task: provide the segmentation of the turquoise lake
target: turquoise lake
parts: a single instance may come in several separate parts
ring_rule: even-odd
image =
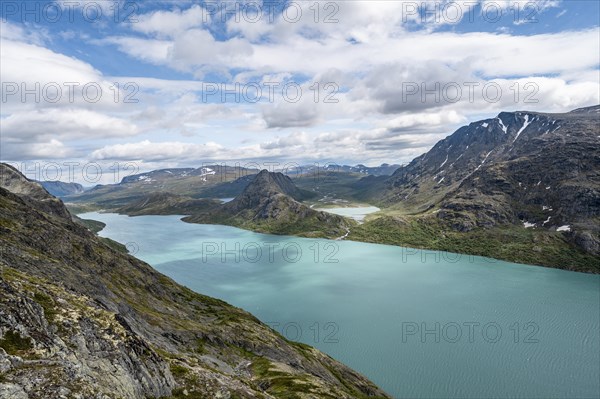
[[[180,283],[198,292],[219,298],[248,311],[287,337],[316,347],[365,375],[396,398],[600,398],[600,276],[515,264],[477,257],[347,241],[331,241],[259,234],[226,226],[186,224],[176,216],[152,216],[130,217],[112,214],[88,213],[79,216],[104,222],[108,226],[99,234],[126,244],[133,254]]]

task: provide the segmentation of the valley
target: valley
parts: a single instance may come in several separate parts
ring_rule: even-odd
[[[340,167],[306,168],[286,176],[281,173],[243,169],[237,171],[242,177],[235,179],[231,169],[207,168],[157,171],[128,177],[118,184],[98,187],[81,194],[64,197],[69,207],[91,210],[103,209],[132,215],[167,214],[187,215],[186,222],[226,224],[261,232],[328,238],[338,238],[484,256],[515,262],[593,273],[600,273],[600,138],[597,134],[600,105],[561,114],[549,114],[526,112],[501,113],[495,118],[475,122],[463,127],[408,164],[397,168],[391,175],[384,175],[389,169],[380,169],[378,175],[367,175],[359,168]],[[313,210],[341,207],[375,206],[381,210],[361,217],[361,222]],[[215,198],[236,197],[232,202],[220,206]],[[158,198],[167,198],[158,208],[152,205]]]

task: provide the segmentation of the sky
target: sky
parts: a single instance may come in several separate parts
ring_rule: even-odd
[[[1,1],[0,79],[2,83],[0,119],[0,160],[10,162],[38,180],[78,181],[99,169],[97,182],[106,183],[115,178],[114,169],[129,169],[138,172],[170,167],[196,167],[210,163],[241,164],[248,162],[268,164],[356,164],[407,163],[461,126],[509,110],[561,112],[600,103],[600,2],[575,0],[369,1],[102,1],[80,0],[48,1]]]

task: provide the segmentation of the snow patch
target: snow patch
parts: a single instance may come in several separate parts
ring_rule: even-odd
[[[493,151],[493,150],[489,152],[486,156],[482,162],[475,170],[476,171],[480,169],[484,164],[487,160],[490,155]]]
[[[552,211],[554,210],[550,207],[546,206],[542,206],[542,210],[545,211]]]
[[[531,228],[535,227],[535,223],[523,222],[524,227],[527,228]]]
[[[544,225],[550,222],[551,218],[551,216],[549,216],[546,221],[543,222],[543,226]]]
[[[438,182],[438,184],[440,184],[444,181],[445,177],[442,177]]]
[[[448,162],[449,156],[448,154],[444,162],[440,165],[439,169],[440,169]]]
[[[490,125],[487,123],[482,123],[482,125],[485,129],[486,128]]]
[[[497,119],[498,119],[502,129],[505,134],[507,133],[507,128],[504,124],[501,118],[498,117]]]
[[[570,232],[571,230],[571,229],[569,225],[566,225],[558,227],[556,231],[561,232]]]
[[[524,123],[522,127],[517,133],[515,138],[513,141],[513,143],[518,139],[520,135],[533,121],[533,119],[530,123],[529,119],[529,115],[525,115],[525,119]]]

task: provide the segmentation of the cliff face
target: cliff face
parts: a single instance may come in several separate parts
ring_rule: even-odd
[[[218,300],[195,293],[177,284],[137,259],[112,249],[85,227],[75,224],[60,201],[48,209],[46,196],[33,182],[9,180],[7,186],[16,192],[0,189],[0,398],[56,398],[60,397],[95,398],[198,397],[202,398],[233,397],[246,398],[311,397],[354,398],[387,396],[363,377],[313,348],[289,342],[249,314]]]

